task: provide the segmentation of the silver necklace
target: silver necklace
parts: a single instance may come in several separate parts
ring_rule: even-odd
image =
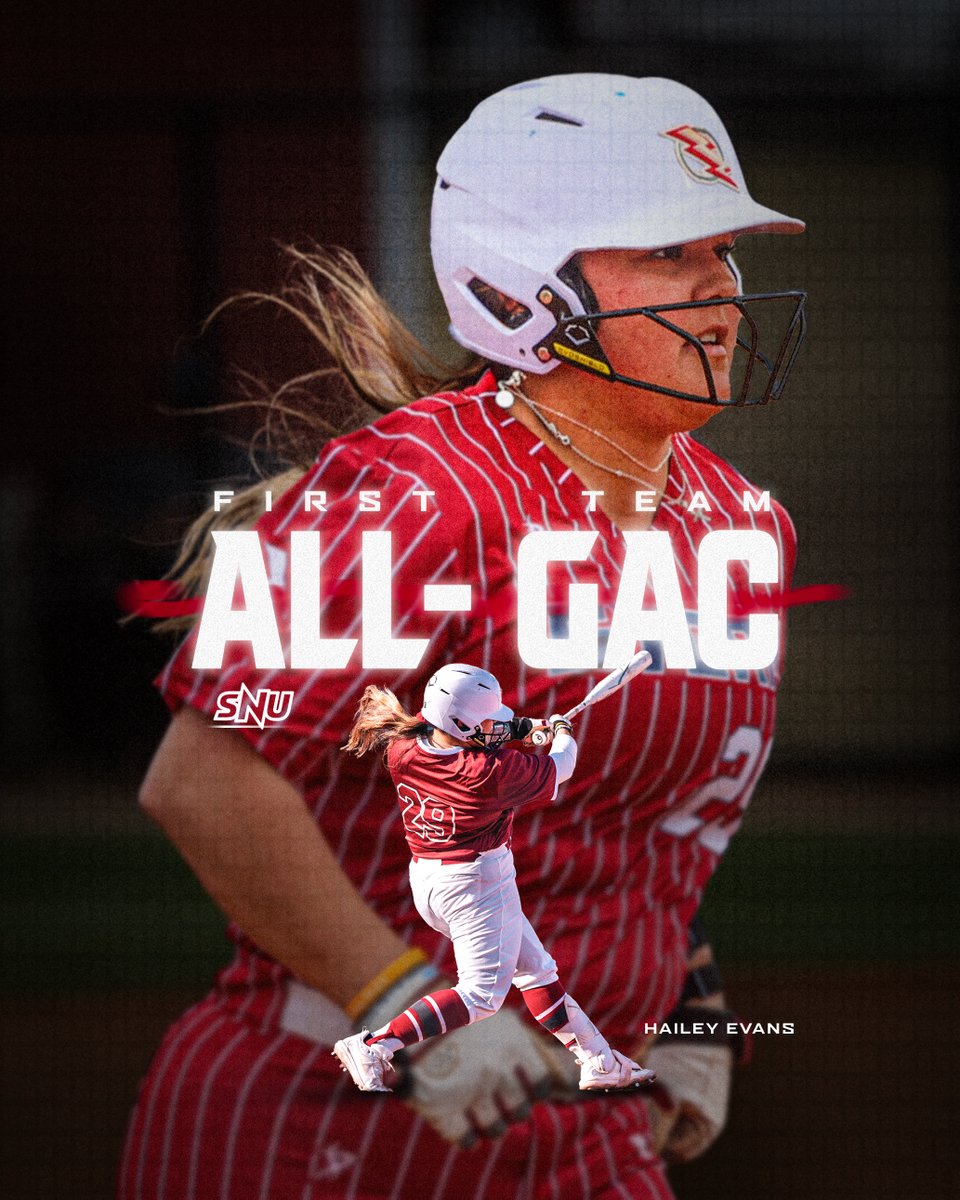
[[[545,429],[562,445],[587,462],[599,469],[616,477],[635,483],[644,484],[655,492],[666,502],[659,486],[647,477],[636,476],[596,460],[576,446],[568,435],[560,431],[554,422],[545,417],[543,413],[559,416],[569,423],[582,429],[609,445],[633,463],[649,472],[659,472],[668,462],[672,454],[672,446],[657,464],[646,464],[621,447],[614,441],[601,432],[559,411],[532,400],[522,391],[521,384],[525,377],[523,372],[517,368],[507,379],[499,382],[494,402],[501,408],[510,409],[518,398],[526,405]]]

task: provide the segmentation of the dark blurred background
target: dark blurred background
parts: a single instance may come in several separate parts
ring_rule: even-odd
[[[117,586],[165,572],[186,519],[207,505],[214,486],[245,477],[251,418],[211,411],[236,394],[231,365],[268,374],[311,366],[305,346],[273,318],[241,319],[199,336],[203,317],[234,291],[278,286],[283,242],[340,244],[356,252],[402,316],[435,351],[450,352],[426,247],[435,155],[479,98],[516,80],[577,69],[671,76],[705,93],[726,121],[754,196],[809,223],[804,238],[752,238],[737,252],[749,290],[803,287],[809,292],[810,335],[784,400],[768,410],[722,414],[706,438],[789,507],[802,547],[795,582],[845,584],[849,600],[793,610],[777,747],[750,814],[708,896],[708,914],[735,1003],[752,1020],[795,1020],[795,1037],[769,1038],[740,1080],[730,1132],[705,1161],[674,1173],[678,1196],[944,1197],[957,1195],[954,1081],[944,1065],[957,993],[956,613],[957,257],[953,79],[960,21],[953,1],[737,0],[679,5],[613,0],[472,4],[343,0],[335,7],[282,3],[258,11],[217,4],[8,6],[0,28],[0,98],[4,438],[0,444],[0,738],[3,964],[3,1196],[106,1196],[134,1090],[166,1021],[201,992],[226,953],[219,916],[135,807],[136,786],[166,721],[148,682],[169,649],[141,626],[118,626]]]

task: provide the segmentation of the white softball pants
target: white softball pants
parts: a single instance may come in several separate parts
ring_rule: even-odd
[[[512,983],[521,990],[557,981],[557,967],[522,911],[512,851],[505,845],[483,853],[473,863],[444,864],[434,859],[420,858],[410,863],[410,880],[416,909],[427,924],[452,940],[458,972],[457,988],[474,1021],[493,1015],[501,1006]]]

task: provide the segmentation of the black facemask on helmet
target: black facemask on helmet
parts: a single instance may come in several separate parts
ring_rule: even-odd
[[[765,404],[781,395],[806,332],[805,293],[798,291],[749,294],[688,302],[603,311],[575,256],[556,273],[577,295],[586,310],[583,315],[572,315],[564,301],[545,286],[538,296],[557,318],[555,328],[538,344],[537,351],[604,379],[692,402],[731,407],[747,407]],[[691,346],[697,354],[704,374],[705,394],[687,392],[621,374],[607,357],[599,335],[600,322],[641,317],[676,335]],[[729,398],[719,398],[705,347],[698,337],[676,323],[672,316],[689,311],[723,307],[736,309],[738,327]]]

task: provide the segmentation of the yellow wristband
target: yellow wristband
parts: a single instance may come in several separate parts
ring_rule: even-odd
[[[415,966],[427,961],[427,957],[421,949],[414,947],[407,950],[370,980],[345,1007],[345,1011],[350,1018],[354,1022],[394,983]]]

